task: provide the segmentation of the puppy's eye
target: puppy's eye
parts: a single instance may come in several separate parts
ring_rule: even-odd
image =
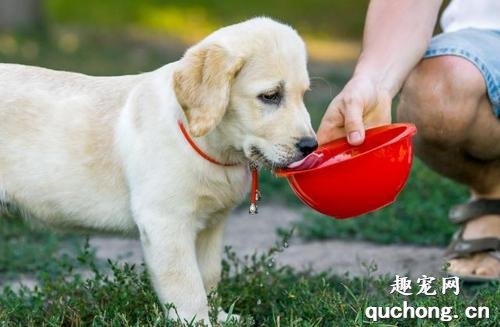
[[[279,105],[282,99],[281,93],[278,91],[270,93],[264,93],[259,95],[258,98],[264,103],[268,104]]]

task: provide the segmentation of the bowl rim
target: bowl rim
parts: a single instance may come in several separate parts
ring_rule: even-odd
[[[353,157],[348,158],[336,161],[328,165],[315,167],[311,169],[293,170],[285,168],[276,170],[275,174],[280,177],[287,177],[304,173],[307,173],[320,170],[342,163],[362,157],[381,148],[382,148],[400,141],[402,139],[409,136],[413,136],[417,131],[416,126],[410,123],[395,123],[375,127],[366,130],[365,133],[369,133],[368,132],[377,134],[383,132],[403,127],[405,128],[402,132],[395,137],[388,141],[384,143],[374,147]],[[347,138],[343,137],[332,141],[323,145],[323,147],[329,146],[334,143],[346,142]],[[351,146],[354,148],[355,146]]]

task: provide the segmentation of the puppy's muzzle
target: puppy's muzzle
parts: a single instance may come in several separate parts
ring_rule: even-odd
[[[299,140],[295,145],[303,157],[305,157],[317,149],[318,145],[316,138],[312,137],[304,137],[300,139]]]

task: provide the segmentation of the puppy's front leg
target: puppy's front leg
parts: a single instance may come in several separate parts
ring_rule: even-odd
[[[225,212],[215,219],[216,221],[211,225],[207,227],[198,234],[196,241],[196,245],[197,259],[204,285],[207,293],[215,290],[220,279],[222,254],[223,238],[224,224],[228,214],[229,213]]]
[[[215,223],[207,227],[199,233],[196,242],[196,247],[198,263],[201,272],[204,285],[207,293],[209,293],[216,290],[218,282],[220,281],[221,275],[221,266],[223,242],[224,225],[228,215],[228,211],[226,211],[217,217],[214,217]],[[218,322],[222,323],[227,321],[228,315],[222,308],[218,308],[218,313],[217,318]],[[239,320],[239,316],[232,313],[231,319]]]
[[[167,215],[152,211],[137,214],[136,220],[140,233],[145,258],[154,287],[162,304],[173,303],[176,307],[177,313],[182,320],[191,321],[195,316],[197,320],[202,320],[209,325],[207,298],[202,279],[197,263],[195,246],[196,238],[196,231],[193,218],[188,216],[175,216],[170,213]],[[177,319],[176,314],[172,310],[168,313],[171,318]]]

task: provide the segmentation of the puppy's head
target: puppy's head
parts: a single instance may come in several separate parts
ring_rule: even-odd
[[[316,148],[317,144],[308,113],[303,102],[303,94],[309,87],[309,79],[306,67],[306,54],[304,42],[292,28],[267,18],[258,18],[220,29],[187,51],[174,74],[174,87],[177,98],[187,117],[190,133],[195,137],[207,135],[216,128],[221,137],[220,146],[238,152],[248,160],[255,161],[270,168],[284,167],[294,161],[301,159]]]

